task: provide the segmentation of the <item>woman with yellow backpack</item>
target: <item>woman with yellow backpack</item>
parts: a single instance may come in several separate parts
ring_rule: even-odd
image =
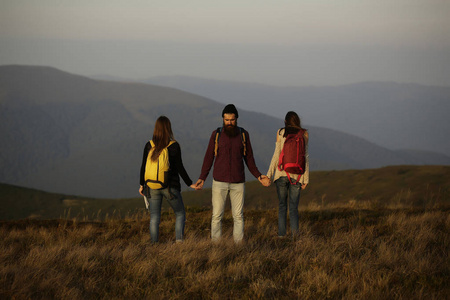
[[[159,227],[161,216],[161,207],[163,198],[165,198],[174,211],[176,217],[175,228],[176,241],[181,242],[184,236],[185,218],[185,209],[181,194],[181,186],[179,176],[180,175],[187,186],[196,189],[193,184],[183,165],[180,145],[175,141],[171,126],[170,120],[164,116],[160,116],[156,121],[152,140],[146,143],[144,150],[142,163],[140,173],[140,185],[139,192],[144,198],[147,208],[150,212],[150,231],[151,241],[155,243],[159,241]]]

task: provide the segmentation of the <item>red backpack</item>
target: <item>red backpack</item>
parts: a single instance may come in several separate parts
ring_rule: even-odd
[[[285,141],[284,145],[279,158],[278,169],[281,171],[285,171],[291,184],[296,184],[298,183],[302,174],[304,174],[306,162],[305,161],[305,149],[304,130],[301,128],[297,134],[288,134]],[[299,174],[297,181],[294,183],[291,180],[289,173],[295,174]]]

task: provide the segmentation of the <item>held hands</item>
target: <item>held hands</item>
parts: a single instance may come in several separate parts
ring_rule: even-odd
[[[266,187],[270,186],[271,182],[269,178],[265,175],[260,175],[262,176],[258,177],[258,179],[262,185]]]
[[[139,193],[143,196],[144,196],[143,191],[143,186],[141,185],[139,189]]]
[[[193,183],[190,187],[196,190],[200,190],[202,189],[204,184],[204,180],[198,179],[198,180],[194,185]]]

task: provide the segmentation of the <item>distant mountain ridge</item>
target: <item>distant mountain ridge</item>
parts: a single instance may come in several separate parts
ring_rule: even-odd
[[[450,156],[450,141],[447,137],[450,133],[450,119],[447,115],[450,111],[450,87],[434,86],[427,86],[415,84],[403,84],[392,82],[364,82],[346,85],[332,86],[279,87],[259,84],[216,80],[182,76],[169,76],[146,79],[141,82],[161,85],[176,88],[210,98],[223,103],[232,102],[239,102],[242,108],[258,112],[263,112],[282,119],[288,110],[297,111],[301,116],[303,121],[309,125],[330,128],[364,138],[381,146],[391,149],[410,149],[437,152]]]
[[[126,83],[95,80],[47,67],[29,66],[0,66],[0,136],[2,143],[0,150],[0,182],[29,187],[58,193],[103,198],[116,198],[131,197],[137,195],[139,170],[144,145],[152,135],[154,122],[159,115],[166,115],[171,119],[176,139],[181,145],[184,164],[192,180],[196,180],[199,174],[205,149],[212,131],[222,124],[221,113],[224,105],[208,98],[172,88],[140,83]],[[439,154],[429,153],[425,156],[420,153],[392,151],[351,135],[325,128],[307,126],[311,137],[309,146],[312,170],[349,169],[360,169],[402,164],[450,164],[450,158]],[[239,125],[249,130],[257,164],[261,172],[265,174],[273,152],[276,130],[282,126],[282,120],[260,113],[251,112],[241,108],[240,103],[235,102],[239,110]],[[255,180],[250,175],[247,180]]]

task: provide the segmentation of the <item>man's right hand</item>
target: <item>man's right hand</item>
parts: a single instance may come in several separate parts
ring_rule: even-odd
[[[198,180],[195,185],[196,186],[195,188],[196,190],[200,190],[202,189],[204,184],[204,180],[198,179]]]

